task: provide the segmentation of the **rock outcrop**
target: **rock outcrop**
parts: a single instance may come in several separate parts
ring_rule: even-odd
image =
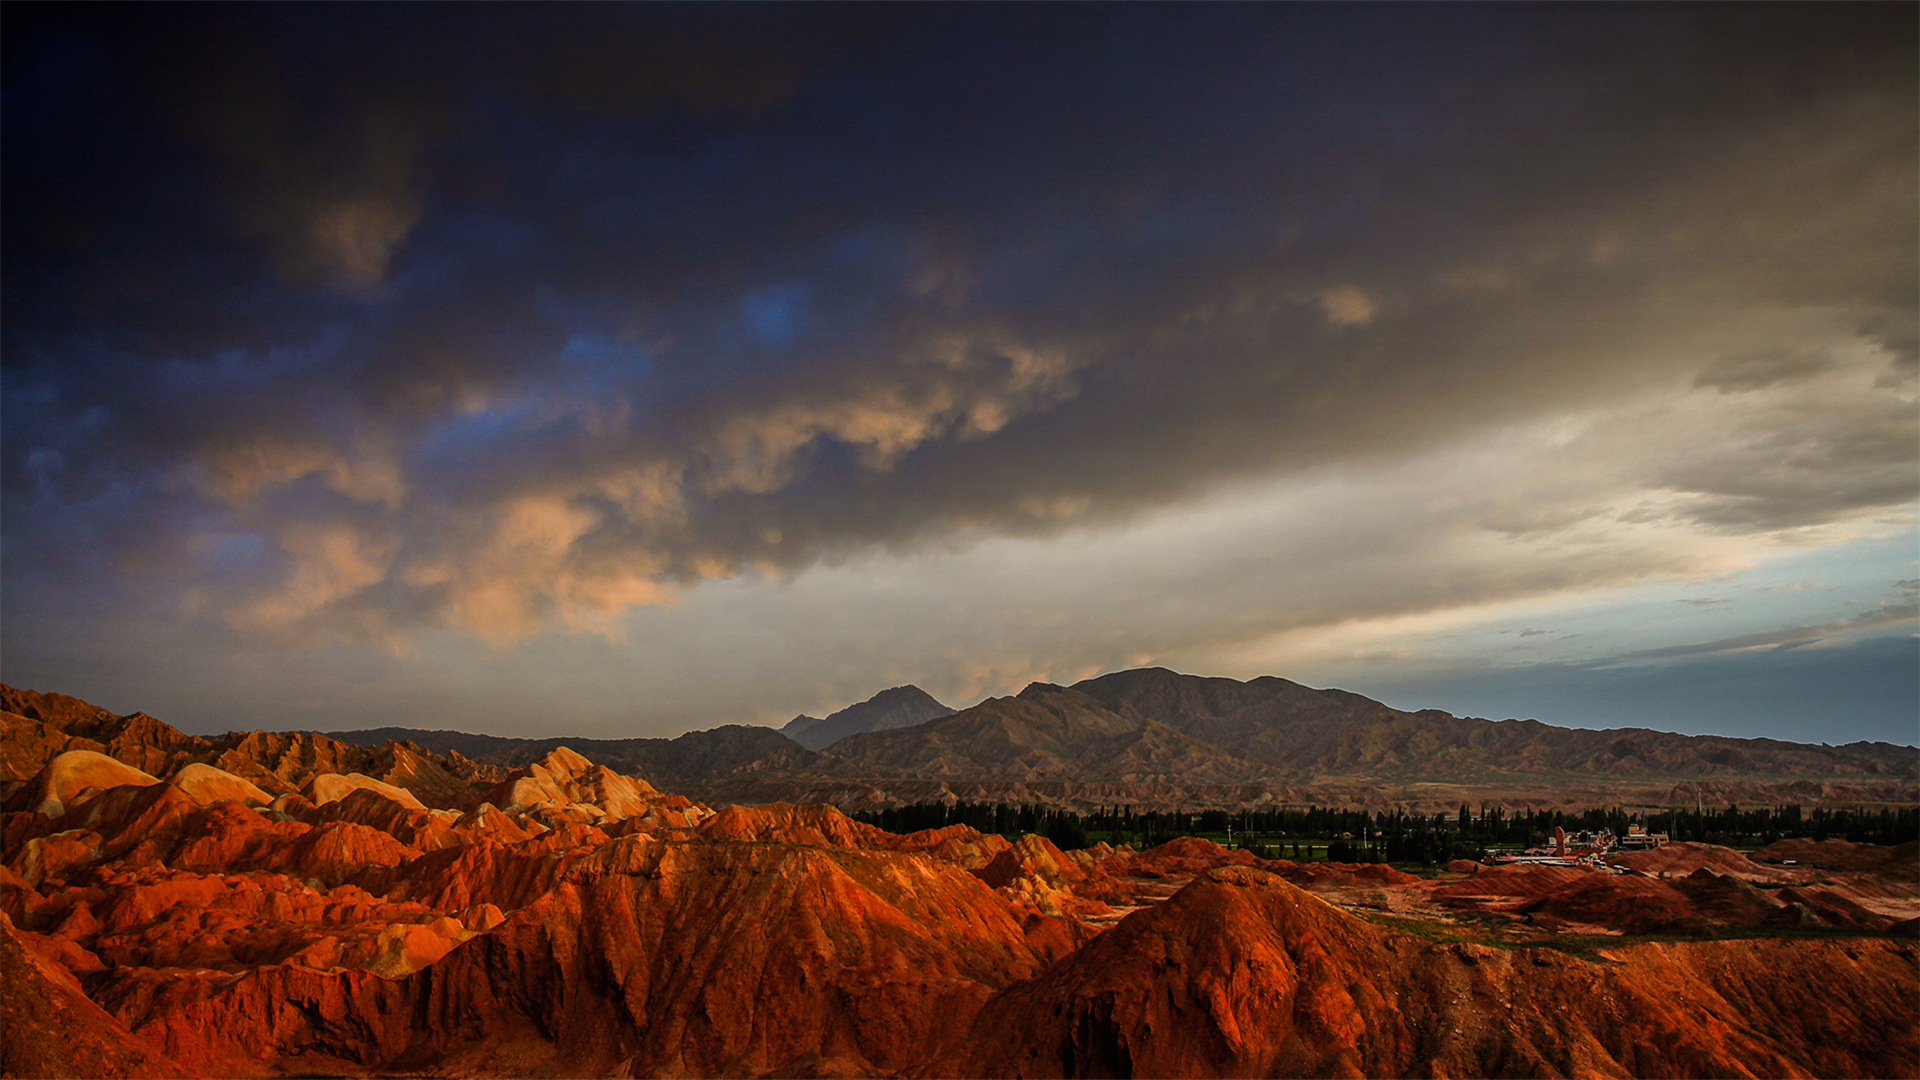
[[[70,806],[87,797],[112,788],[124,786],[146,786],[160,783],[158,778],[112,757],[91,750],[69,750],[52,759],[28,782],[22,807],[54,819],[63,816]]]

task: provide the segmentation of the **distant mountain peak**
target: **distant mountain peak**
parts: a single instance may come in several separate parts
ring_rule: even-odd
[[[905,684],[880,691],[863,704],[903,701],[926,702],[942,708],[947,708],[925,691],[913,684]]]
[[[1048,682],[1035,681],[1030,683],[1020,691],[1018,697],[1031,699],[1045,694],[1059,692],[1067,688]]]
[[[916,686],[908,684],[886,689],[863,701],[822,718],[800,715],[781,728],[781,733],[811,750],[822,749],[849,735],[910,727],[949,715],[956,712]]]

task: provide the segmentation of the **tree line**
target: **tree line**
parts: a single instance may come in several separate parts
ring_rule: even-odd
[[[1733,847],[1757,847],[1785,838],[1845,839],[1858,843],[1896,844],[1920,839],[1920,807],[1867,809],[1817,807],[1808,812],[1796,804],[1751,809],[1692,807],[1650,812],[1613,807],[1571,812],[1483,804],[1478,811],[1464,802],[1455,813],[1416,814],[1403,809],[1371,811],[1315,806],[1266,808],[1258,810],[1135,811],[1131,805],[1106,806],[1085,813],[1033,804],[922,802],[853,814],[856,819],[899,834],[959,824],[1012,838],[1035,832],[1067,851],[1102,841],[1145,848],[1182,836],[1197,835],[1226,840],[1266,858],[1311,859],[1319,848],[1331,861],[1439,864],[1454,858],[1481,858],[1489,848],[1536,846],[1550,841],[1557,826],[1569,833],[1606,829],[1621,837],[1633,823],[1677,841],[1699,841]]]

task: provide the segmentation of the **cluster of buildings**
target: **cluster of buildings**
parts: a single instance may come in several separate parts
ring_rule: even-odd
[[[1611,851],[1650,850],[1668,843],[1668,833],[1650,833],[1644,825],[1630,824],[1624,837],[1617,837],[1608,829],[1584,830],[1569,834],[1562,828],[1556,826],[1554,844],[1520,850],[1494,850],[1489,852],[1488,863],[1492,865],[1523,864],[1613,869],[1604,858]]]

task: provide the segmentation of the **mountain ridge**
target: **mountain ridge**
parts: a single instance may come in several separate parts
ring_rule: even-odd
[[[100,751],[156,776],[194,759],[281,792],[291,770],[317,764],[464,801],[511,769],[526,767],[563,745],[595,762],[672,791],[715,802],[830,801],[847,809],[923,799],[1066,800],[1244,806],[1316,800],[1451,806],[1481,798],[1551,799],[1556,788],[1604,803],[1628,798],[1651,806],[1681,802],[1920,802],[1920,755],[1914,748],[1862,741],[1840,747],[1626,728],[1598,730],[1454,716],[1439,710],[1403,711],[1346,690],[1310,688],[1272,675],[1244,682],[1144,667],[1101,675],[1066,687],[1043,682],[911,725],[853,732],[816,751],[770,727],[727,725],[665,739],[520,738],[392,727],[323,733],[232,733],[212,740],[185,734],[141,712],[120,717],[68,696],[0,688],[0,708],[21,719],[9,738],[24,748],[50,737],[68,748]],[[833,715],[900,720],[915,708],[946,708],[916,688],[899,686]]]
[[[1101,675],[1066,688],[1037,682],[1012,698],[991,698],[966,710],[903,732],[876,732],[850,738],[835,747],[831,758],[866,775],[926,773],[956,778],[1116,780],[1173,773],[1186,780],[1308,782],[1325,775],[1418,778],[1427,782],[1570,774],[1618,778],[1661,776],[1693,778],[1736,775],[1920,777],[1920,757],[1912,748],[1872,742],[1836,747],[1722,736],[1694,736],[1636,728],[1598,730],[1558,727],[1536,721],[1498,721],[1454,716],[1439,710],[1407,712],[1344,690],[1316,690],[1271,675],[1247,682],[1147,668]],[[1035,732],[994,745],[992,724],[1024,723],[1010,703],[1044,701],[1079,711],[1083,726],[1098,715],[1101,744],[1070,750]],[[1125,723],[1158,741],[1158,754],[1115,754],[1112,740]]]

